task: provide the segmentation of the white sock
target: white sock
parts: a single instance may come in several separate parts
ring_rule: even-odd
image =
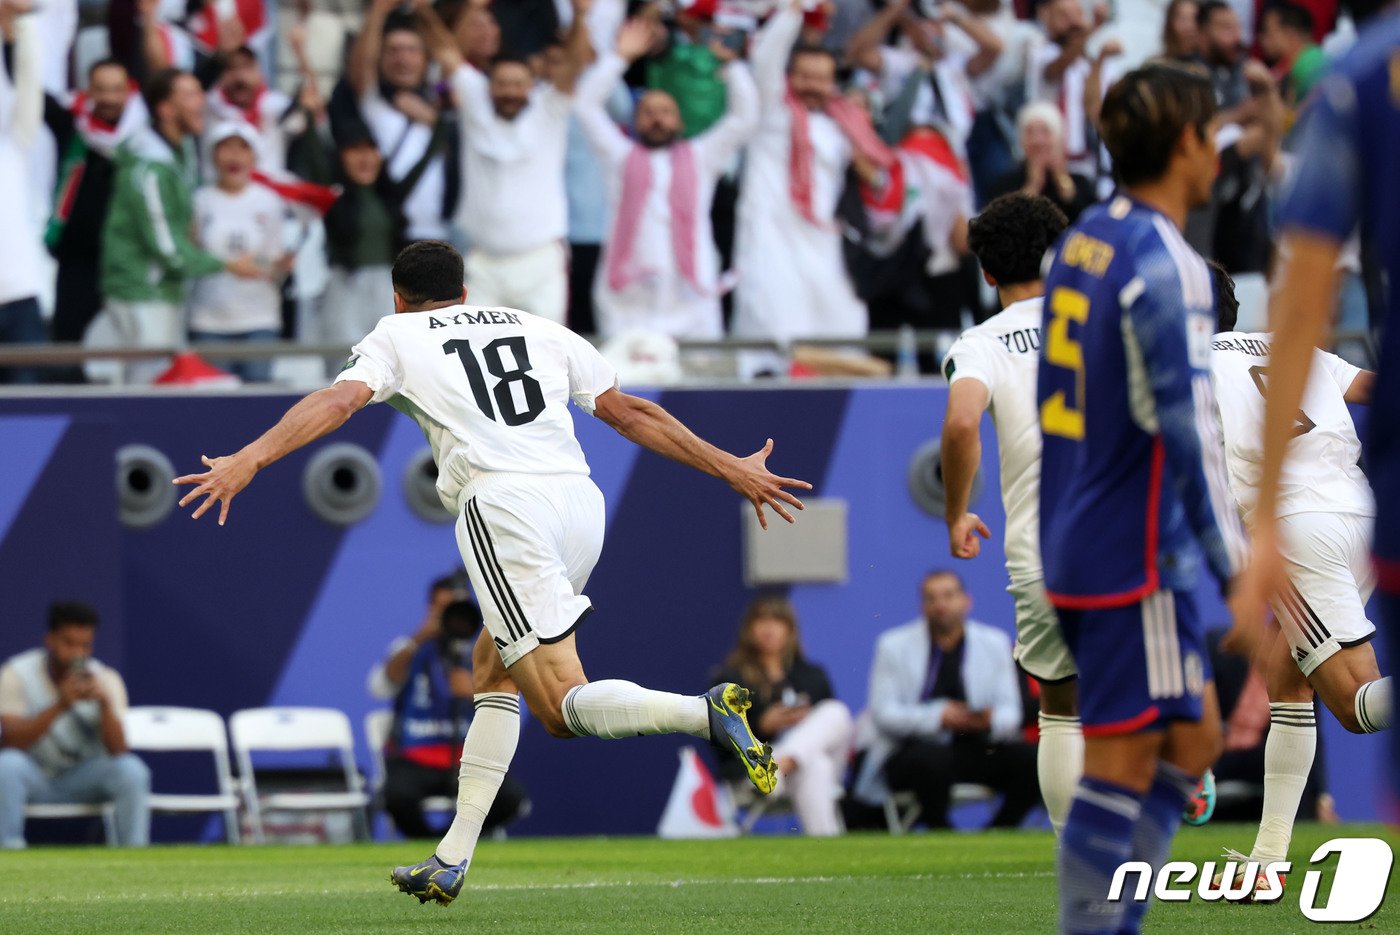
[[[680,695],[646,689],[629,681],[609,679],[574,687],[565,696],[562,713],[565,723],[575,735],[615,739],[650,734],[683,733],[709,740],[708,714],[704,697]]]
[[[484,820],[492,806],[517,747],[520,727],[519,700],[515,694],[502,692],[479,692],[474,696],[475,714],[468,731],[462,753],[456,815],[435,853],[444,864],[454,865],[470,860],[478,840]]]
[[[1042,797],[1057,837],[1065,824],[1083,769],[1084,745],[1081,723],[1079,717],[1051,715],[1040,713],[1039,718],[1040,739],[1037,754],[1037,769]]]
[[[1315,756],[1317,737],[1315,715],[1312,703],[1275,702],[1270,704],[1270,727],[1265,744],[1264,800],[1260,826],[1250,857],[1265,862],[1286,860],[1294,824],[1299,806]]]
[[[1376,732],[1387,730],[1390,726],[1392,706],[1392,677],[1385,677],[1365,684],[1359,688],[1355,697],[1355,712],[1357,720],[1364,732]]]

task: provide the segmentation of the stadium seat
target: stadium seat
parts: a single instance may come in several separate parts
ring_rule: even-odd
[[[115,806],[110,802],[100,803],[34,803],[26,805],[24,813],[26,819],[69,819],[91,817],[99,817],[103,819],[105,838],[108,846],[116,846]]]
[[[208,752],[213,756],[218,792],[213,794],[176,794],[153,792],[149,798],[152,812],[184,814],[222,812],[228,843],[239,844],[240,835],[237,811],[239,802],[230,768],[227,733],[223,719],[215,712],[202,709],[175,707],[138,706],[128,709],[124,723],[127,744],[133,752]]]
[[[367,744],[371,754],[371,764],[373,768],[371,778],[371,791],[377,800],[385,778],[384,748],[392,728],[393,712],[389,709],[379,709],[368,712],[364,719],[364,730]],[[422,808],[429,812],[456,812],[456,801],[449,796],[432,796],[422,799]]]
[[[348,717],[337,709],[306,707],[268,707],[242,710],[234,713],[229,722],[231,738],[254,841],[261,844],[264,840],[262,810],[347,811],[352,815],[358,839],[368,839],[369,831],[367,811],[370,801],[355,763],[352,731]],[[253,751],[280,752],[312,750],[334,751],[343,767],[346,791],[273,793],[263,797],[258,794],[252,760]]]

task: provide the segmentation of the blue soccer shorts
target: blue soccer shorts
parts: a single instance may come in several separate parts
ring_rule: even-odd
[[[1192,593],[1158,590],[1138,603],[1113,608],[1057,610],[1064,636],[1079,673],[1078,693],[1080,714],[1086,736],[1119,735],[1164,728],[1171,721],[1200,721],[1203,693],[1211,673],[1200,612]]]

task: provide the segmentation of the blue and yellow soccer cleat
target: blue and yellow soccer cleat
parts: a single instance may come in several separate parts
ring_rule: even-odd
[[[745,713],[751,706],[749,690],[734,683],[723,683],[710,689],[705,695],[709,716],[711,743],[721,750],[731,751],[740,759],[751,782],[762,795],[773,793],[777,780],[777,774],[773,762],[771,746],[758,740],[752,732]]]
[[[1183,813],[1183,821],[1189,825],[1198,826],[1206,824],[1211,818],[1215,809],[1217,796],[1215,778],[1212,770],[1207,769],[1198,784],[1196,791],[1188,801]]]
[[[443,864],[435,854],[416,865],[395,867],[389,879],[400,891],[417,897],[422,904],[432,899],[444,906],[450,904],[461,891],[467,872],[467,864],[451,865]]]

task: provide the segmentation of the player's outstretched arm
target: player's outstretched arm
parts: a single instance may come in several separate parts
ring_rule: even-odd
[[[790,524],[795,521],[783,504],[803,509],[802,501],[782,488],[813,489],[811,484],[801,480],[773,475],[766,469],[766,459],[773,449],[772,438],[768,439],[764,447],[746,458],[739,458],[712,445],[697,436],[658,404],[611,388],[598,396],[594,404],[594,414],[630,441],[664,456],[723,480],[753,504],[762,528],[768,528],[763,506],[769,506]]]
[[[225,524],[233,497],[247,487],[258,471],[286,455],[334,431],[371,400],[372,391],[366,384],[351,380],[346,380],[310,394],[298,402],[267,432],[235,454],[216,458],[201,456],[201,460],[208,470],[201,474],[191,474],[175,478],[174,485],[195,485],[178,503],[183,508],[201,496],[207,497],[193,512],[192,518],[198,519],[216,502],[220,502],[219,526]]]
[[[980,422],[989,398],[987,387],[976,379],[960,379],[950,386],[941,442],[941,462],[945,491],[945,517],[948,525],[950,553],[954,558],[971,559],[981,554],[979,537],[990,539],[990,531],[980,517],[968,511],[972,487],[981,456]]]

